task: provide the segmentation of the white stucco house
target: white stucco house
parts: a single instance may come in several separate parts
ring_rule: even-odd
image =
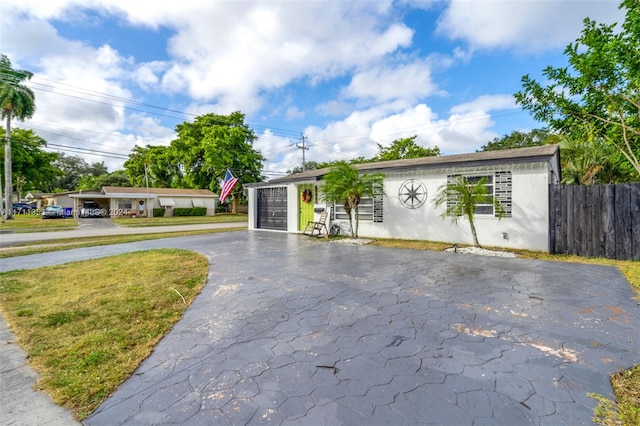
[[[482,245],[543,251],[549,251],[549,185],[560,183],[560,158],[557,144],[536,147],[370,163],[355,165],[361,172],[384,173],[384,195],[371,199],[363,199],[360,205],[359,237],[412,239],[472,244],[472,238],[467,219],[462,218],[455,224],[441,216],[446,207],[436,207],[433,200],[440,187],[462,175],[471,180],[486,176],[488,189],[500,201],[506,212],[502,220],[498,218],[491,205],[478,205],[475,218],[479,241]],[[249,205],[249,229],[289,232],[302,232],[309,221],[317,220],[322,210],[329,209],[331,224],[339,224],[344,231],[348,230],[348,218],[340,205],[327,205],[318,195],[318,189],[322,184],[322,177],[331,169],[322,169],[287,176],[266,182],[247,185]]]

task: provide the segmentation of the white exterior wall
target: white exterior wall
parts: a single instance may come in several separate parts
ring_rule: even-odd
[[[258,211],[257,210],[257,189],[254,187],[247,187],[247,199],[249,207],[248,212],[248,229],[252,230],[256,229]]]
[[[388,173],[384,180],[383,222],[359,221],[359,237],[370,237],[427,240],[466,244],[473,244],[469,221],[465,218],[459,218],[457,225],[452,223],[450,219],[440,217],[446,206],[435,207],[433,201],[440,186],[446,184],[447,174],[459,174],[481,175],[488,172],[510,170],[512,174],[512,217],[499,219],[492,216],[476,215],[475,223],[480,245],[543,251],[548,251],[548,201],[549,169],[545,163],[538,163],[495,168],[453,169],[433,171],[417,171],[413,173]],[[417,209],[406,208],[399,201],[398,194],[401,184],[409,179],[417,179],[424,183],[428,192],[427,201]]]
[[[298,203],[300,202],[298,195],[297,185],[292,183],[287,185],[287,232],[298,232],[299,211],[299,207]]]

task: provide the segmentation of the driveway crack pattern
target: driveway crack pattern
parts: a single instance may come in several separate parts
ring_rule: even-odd
[[[612,399],[609,374],[640,362],[640,314],[629,285],[615,268],[506,258],[477,258],[472,255],[405,250],[326,243],[287,234],[259,232],[236,232],[151,241],[64,252],[65,256],[35,255],[16,260],[13,267],[45,264],[162,247],[188,248],[206,254],[210,261],[209,283],[176,325],[128,380],[84,422],[88,425],[145,424],[346,424],[450,424],[461,425],[506,424],[590,424],[596,401],[586,396],[591,391]],[[12,268],[12,259],[6,259],[2,268]]]

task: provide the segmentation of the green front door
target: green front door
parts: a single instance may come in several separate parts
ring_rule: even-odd
[[[314,222],[314,202],[315,198],[314,185],[310,184],[306,184],[298,186],[299,224],[299,230],[304,230],[309,222]]]

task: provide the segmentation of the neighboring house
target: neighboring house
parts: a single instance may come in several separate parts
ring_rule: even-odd
[[[436,208],[433,201],[439,188],[461,175],[471,178],[486,177],[488,188],[501,203],[507,214],[500,220],[496,216],[491,205],[478,205],[475,218],[479,241],[482,245],[545,251],[549,250],[549,185],[560,183],[560,169],[559,148],[556,144],[537,147],[390,161],[355,165],[361,172],[384,173],[384,196],[361,200],[359,233],[360,237],[412,239],[472,244],[472,238],[467,219],[461,218],[456,226],[449,218],[440,218],[446,207]],[[301,232],[309,221],[315,221],[324,209],[330,209],[331,222],[340,226],[345,234],[348,229],[348,219],[341,205],[328,205],[318,197],[318,187],[323,184],[321,178],[331,169],[327,168],[291,175],[266,182],[247,185],[249,204],[249,229]]]
[[[24,198],[25,201],[33,206],[38,209],[44,208],[46,205],[46,199],[54,194],[49,193],[33,192],[28,192]]]
[[[209,190],[203,189],[148,188],[104,186],[99,193],[76,192],[72,195],[74,211],[78,212],[85,201],[92,201],[98,203],[111,217],[126,216],[150,216],[153,208],[165,208],[165,216],[173,216],[173,208],[182,208],[203,207],[207,209],[206,216],[214,216],[218,195]]]
[[[70,191],[68,192],[46,194],[43,198],[45,199],[42,202],[42,207],[47,206],[53,205],[57,205],[67,209],[73,209],[75,206],[75,198],[77,194],[83,194],[90,197],[100,194],[96,191]]]

